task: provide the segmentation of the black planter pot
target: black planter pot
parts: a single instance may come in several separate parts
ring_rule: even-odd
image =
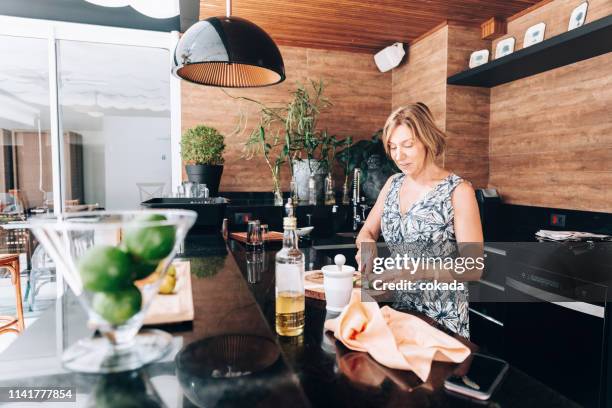
[[[210,194],[210,197],[217,197],[221,178],[223,170],[223,165],[186,165],[186,171],[189,181],[195,183],[206,184]]]

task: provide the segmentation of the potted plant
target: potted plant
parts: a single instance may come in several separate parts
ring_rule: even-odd
[[[209,190],[211,198],[217,196],[224,163],[223,154],[225,147],[224,136],[214,128],[202,125],[199,125],[184,132],[182,136],[181,145],[181,155],[185,165],[188,180],[195,183],[206,184]]]
[[[275,197],[280,187],[277,189],[280,165],[286,161],[289,165],[291,180],[291,195],[303,201],[309,198],[309,182],[311,178],[315,179],[317,196],[321,195],[324,177],[328,173],[323,152],[327,137],[324,133],[317,129],[317,119],[321,111],[331,106],[331,102],[323,95],[324,85],[322,81],[311,81],[309,88],[301,84],[294,93],[291,101],[285,105],[271,107],[247,97],[230,97],[254,102],[261,107],[260,126],[254,129],[245,145],[246,157],[252,159],[254,151],[261,151],[272,173],[275,186]]]
[[[317,129],[317,121],[320,113],[329,108],[332,104],[324,95],[324,84],[322,80],[317,81],[310,81],[310,88],[300,85],[297,90],[293,92],[293,98],[287,108],[285,123],[286,135],[289,142],[289,150],[295,153],[290,161],[292,180],[295,184],[298,197],[301,201],[307,200],[311,203],[316,202],[316,196],[320,196],[323,189],[324,181],[327,171],[325,164],[325,159],[321,151],[325,146],[326,133]],[[311,197],[311,189],[314,189],[315,197]]]
[[[378,196],[386,180],[393,174],[399,172],[393,161],[387,156],[381,139],[382,130],[377,130],[369,140],[360,140],[352,145],[348,145],[341,151],[337,155],[338,160],[342,163],[345,170],[345,185],[348,191],[348,180],[354,169],[359,168],[362,174],[361,179],[361,188],[368,202],[374,202]]]

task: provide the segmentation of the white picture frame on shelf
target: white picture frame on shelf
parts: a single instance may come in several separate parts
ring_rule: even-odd
[[[475,51],[470,55],[469,64],[469,68],[474,68],[478,66],[482,65],[488,62],[489,56],[489,51],[488,49],[485,49],[481,50]]]
[[[543,41],[545,32],[546,25],[543,21],[530,27],[526,30],[523,44],[523,48],[525,48]]]
[[[496,46],[495,56],[495,60],[510,54],[514,51],[515,43],[515,38],[513,37],[509,37],[498,42]]]
[[[571,13],[568,25],[568,32],[583,25],[585,21],[588,8],[588,3],[589,2],[585,1],[573,9],[572,13]]]

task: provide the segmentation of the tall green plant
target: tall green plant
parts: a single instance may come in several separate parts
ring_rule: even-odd
[[[325,160],[326,153],[322,154],[321,149],[326,146],[324,139],[328,136],[317,130],[317,122],[320,113],[333,105],[324,95],[325,84],[322,80],[317,81],[311,80],[309,88],[301,83],[293,93],[290,103],[278,106],[268,106],[256,100],[245,97],[235,97],[226,93],[229,97],[250,101],[260,106],[260,119],[259,126],[252,131],[245,145],[246,155],[248,159],[253,157],[255,152],[264,152],[264,157],[274,176],[281,173],[274,168],[279,167],[284,163],[288,161],[291,178],[293,178],[293,160],[302,159],[304,154],[309,160],[320,158]]]
[[[333,164],[336,156],[337,150],[341,145],[342,141],[340,141],[334,136],[327,133],[327,131],[322,131],[321,150],[321,160],[325,169],[328,173],[332,173]]]
[[[297,158],[301,158],[301,152],[305,153],[309,166],[310,173],[312,173],[312,160],[316,159],[316,155],[317,149],[322,147],[323,137],[322,132],[317,129],[318,118],[321,112],[332,106],[332,104],[328,98],[324,96],[325,83],[321,80],[318,81],[310,80],[310,89],[303,85],[299,85],[297,90],[293,92],[293,100],[288,104],[285,123],[286,133],[298,153]],[[321,154],[319,158],[324,158]]]
[[[264,127],[259,125],[258,131],[251,134],[244,147],[247,149],[246,159],[252,159],[256,153],[261,152],[272,174],[274,187],[274,191],[280,193],[281,189],[280,184],[280,173],[282,164],[285,162],[287,155],[284,147],[284,143],[280,138],[278,134],[272,135],[268,135]]]
[[[350,135],[347,139],[337,141],[338,147],[345,147],[341,151],[336,154],[336,158],[338,162],[340,162],[344,171],[344,175],[345,179],[344,183],[348,185],[348,180],[349,176],[356,166],[357,161],[353,155],[351,151],[351,147],[353,139]]]

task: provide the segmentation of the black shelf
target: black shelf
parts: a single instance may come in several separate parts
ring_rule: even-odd
[[[492,87],[594,57],[612,51],[612,15],[611,15],[561,34],[482,65],[456,74],[447,79],[447,84],[483,87]]]

